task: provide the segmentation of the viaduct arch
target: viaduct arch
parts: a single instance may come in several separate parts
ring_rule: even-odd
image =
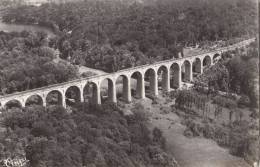
[[[230,46],[221,48],[214,51],[205,53],[198,55],[176,59],[172,59],[158,62],[153,64],[149,64],[122,70],[112,73],[102,75],[92,76],[87,78],[83,78],[67,82],[30,90],[6,95],[4,96],[0,96],[0,108],[4,107],[8,108],[13,102],[19,106],[24,107],[33,104],[39,104],[45,106],[53,104],[58,104],[66,107],[71,103],[88,101],[92,103],[99,104],[105,99],[116,103],[119,97],[117,94],[120,94],[120,89],[117,89],[120,84],[121,88],[122,99],[127,102],[131,102],[133,96],[143,99],[149,93],[154,95],[158,95],[158,90],[159,88],[165,91],[170,91],[171,88],[181,88],[183,82],[191,82],[194,73],[200,74],[203,73],[203,69],[216,63],[223,52],[230,51],[249,45],[251,42],[255,41],[255,37]],[[104,82],[107,88],[107,94],[105,95],[101,94],[101,88]],[[38,100],[35,100],[36,96]]]

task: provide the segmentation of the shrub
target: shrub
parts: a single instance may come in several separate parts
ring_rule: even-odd
[[[247,161],[251,164],[252,164],[257,161],[259,160],[259,136],[257,137],[251,137],[247,138],[246,143],[244,156]]]
[[[251,109],[252,113],[251,111],[250,117],[255,118],[259,118],[259,110],[257,109]]]
[[[194,90],[195,90],[200,93],[205,94],[207,94],[208,90],[204,87],[208,86],[204,83],[198,81],[194,83],[194,88],[193,86]]]
[[[172,157],[168,155],[162,150],[157,146],[151,146],[149,147],[148,148],[149,156],[152,160],[153,164],[158,167],[178,167],[178,165],[176,161]]]
[[[216,104],[221,105],[219,106],[225,107],[231,109],[236,108],[237,104],[235,100],[232,100],[228,98],[220,96],[217,96],[213,98],[213,103]]]
[[[211,123],[206,123],[204,126],[203,132],[203,136],[207,138],[214,138],[215,130],[214,125],[210,124]]]
[[[251,123],[247,121],[235,121],[232,125],[231,123],[230,143],[229,148],[230,146],[230,152],[235,155],[243,157],[251,164],[253,164],[253,162],[257,161],[259,157],[259,147],[258,149],[259,141],[259,131],[257,130],[254,131],[257,133],[252,133],[252,123]],[[258,121],[256,124],[258,125]]]
[[[184,123],[187,127],[185,131],[183,132],[187,134],[186,135],[190,136],[190,132],[193,134],[191,135],[195,137],[198,136],[203,136],[203,130],[204,132],[203,124],[199,122],[197,122],[189,118],[190,119],[186,119],[184,122]]]
[[[185,136],[189,138],[192,138],[193,136],[193,135],[192,131],[188,128],[186,128],[183,134]]]
[[[161,147],[161,148],[165,149],[166,144],[166,140],[162,133],[162,131],[156,127],[153,129],[153,142],[154,142],[160,145]]]
[[[221,146],[228,146],[229,144],[229,132],[228,128],[219,126],[217,126],[215,132],[214,136],[214,140]]]
[[[169,97],[172,99],[177,98],[177,97],[179,93],[179,91],[172,91],[169,93]]]
[[[230,153],[234,155],[242,157],[244,153],[246,148],[244,147],[246,147],[245,143],[246,145],[245,140],[247,139],[245,139],[246,137],[238,133],[233,132],[233,133],[230,134]]]
[[[155,97],[152,102],[152,104],[159,104],[159,98]]]
[[[239,107],[248,106],[250,105],[250,100],[248,96],[244,95],[242,95],[238,101],[238,105]]]

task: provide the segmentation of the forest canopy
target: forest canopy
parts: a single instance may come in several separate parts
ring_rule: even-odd
[[[64,82],[78,77],[78,69],[74,66],[68,63],[63,61],[55,62],[55,54],[54,49],[49,47],[48,44],[47,35],[41,32],[36,33],[28,32],[24,32],[18,33],[10,33],[0,32],[0,94],[7,94],[12,93],[18,91],[22,91],[35,88],[46,86],[52,84]]]
[[[22,6],[13,8],[9,8],[3,18],[4,22],[13,22],[29,24],[37,24],[51,28],[59,35],[52,46],[60,50],[62,58],[68,59],[74,63],[96,68],[109,72],[166,59],[178,57],[178,53],[182,51],[183,46],[199,44],[205,41],[227,40],[239,37],[249,37],[254,36],[257,32],[257,14],[256,3],[251,0],[185,0],[178,0],[142,1],[138,2],[113,0],[107,1],[86,0],[81,2],[67,3],[59,5],[52,3],[43,5],[39,7],[29,6]]]
[[[0,160],[10,157],[15,158],[25,158],[29,160],[28,167],[38,167],[42,166],[55,167],[117,167],[121,166],[134,167],[140,166],[159,167],[177,167],[176,161],[169,155],[165,151],[165,140],[160,130],[156,128],[151,132],[148,128],[147,123],[147,119],[142,110],[135,110],[132,115],[124,116],[118,107],[113,104],[107,104],[100,106],[91,106],[85,103],[77,106],[70,115],[62,106],[52,106],[45,108],[39,106],[35,106],[23,109],[23,112],[17,111],[7,112],[3,117],[2,125],[8,129],[0,135]]]

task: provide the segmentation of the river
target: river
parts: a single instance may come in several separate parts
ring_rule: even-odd
[[[56,36],[55,35],[51,29],[39,26],[40,25],[29,25],[15,24],[11,24],[2,22],[2,20],[0,17],[0,31],[9,32],[20,32],[25,30],[26,31],[30,31],[34,32],[41,31],[46,32],[49,38]]]

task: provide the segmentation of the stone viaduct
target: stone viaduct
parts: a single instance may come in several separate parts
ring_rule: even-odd
[[[217,49],[213,51],[194,56],[180,58],[157,62],[153,64],[149,64],[126,69],[111,73],[83,78],[67,82],[30,90],[6,95],[4,96],[0,96],[0,107],[5,107],[11,101],[15,101],[19,103],[21,107],[25,107],[29,98],[36,95],[40,100],[42,105],[44,106],[48,105],[47,98],[51,93],[56,93],[58,96],[58,104],[66,107],[67,92],[73,88],[76,96],[73,100],[81,102],[85,101],[85,95],[86,89],[91,91],[91,101],[96,104],[102,104],[101,83],[106,79],[107,87],[107,99],[113,102],[117,102],[117,86],[119,82],[122,86],[122,98],[127,102],[131,102],[132,98],[133,88],[135,91],[135,96],[142,99],[146,97],[146,82],[149,86],[149,93],[157,96],[159,87],[164,91],[170,91],[171,87],[179,88],[183,86],[183,82],[192,82],[193,78],[193,73],[201,74],[206,66],[210,66],[218,61],[218,57],[224,52],[233,50],[244,47],[254,41],[256,39],[249,39],[230,46]],[[133,86],[131,82],[137,83]]]

